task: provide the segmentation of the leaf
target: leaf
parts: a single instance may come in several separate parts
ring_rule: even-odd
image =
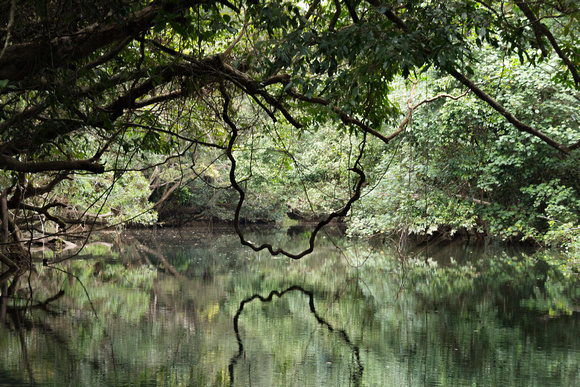
[[[188,30],[181,24],[173,21],[169,23],[173,30],[178,34],[184,38],[188,38],[189,34]]]
[[[479,29],[478,33],[479,37],[483,39],[487,34],[487,31],[485,27],[483,27]]]
[[[283,90],[283,92],[287,92],[293,85],[293,81],[289,81],[291,82],[288,82],[285,86]]]
[[[570,27],[574,24],[575,20],[575,17],[571,17],[571,18],[568,24],[564,27],[563,32],[562,32],[564,36],[568,36],[570,31]]]

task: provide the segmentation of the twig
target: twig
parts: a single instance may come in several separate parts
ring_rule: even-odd
[[[16,0],[12,0],[11,3],[11,7],[10,11],[8,24],[6,28],[6,36],[4,46],[1,52],[0,53],[0,60],[4,55],[6,50],[10,43],[11,36],[11,32],[14,25],[15,16],[16,8]]]
[[[224,52],[223,55],[224,57],[228,57],[232,51],[233,49],[240,41],[245,34],[249,23],[247,19],[246,20],[240,32],[236,38],[234,40],[227,48]]]
[[[68,275],[70,275],[77,279],[80,284],[82,287],[86,295],[93,312],[94,313],[96,318],[98,319],[98,315],[94,306],[92,302],[89,294],[86,288],[80,278],[74,274],[65,270],[59,268],[55,266],[50,266],[47,264],[45,264],[45,267],[47,267],[51,269],[56,269],[54,270],[60,271]]]

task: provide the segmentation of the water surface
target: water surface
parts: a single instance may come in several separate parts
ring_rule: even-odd
[[[116,243],[92,245],[80,256],[47,268],[38,263],[37,272],[22,282],[19,299],[11,300],[0,333],[0,385],[13,386],[231,386],[580,386],[580,296],[577,274],[559,266],[554,259],[538,260],[513,251],[506,252],[486,246],[455,245],[428,250],[415,257],[400,257],[381,244],[349,241],[335,234],[325,235],[314,254],[296,262],[243,248],[231,233],[189,230],[127,232],[116,237]],[[254,241],[276,241],[289,249],[305,245],[308,234],[257,231],[247,236]],[[44,253],[51,261],[59,257]]]

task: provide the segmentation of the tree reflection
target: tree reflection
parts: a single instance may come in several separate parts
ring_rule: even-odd
[[[274,296],[281,298],[286,294],[292,292],[298,292],[306,295],[309,299],[309,305],[310,311],[318,323],[326,328],[330,332],[337,335],[351,350],[353,354],[353,367],[351,368],[350,379],[354,386],[361,385],[364,367],[361,362],[359,349],[350,339],[345,330],[335,328],[318,314],[315,307],[313,293],[297,285],[294,285],[280,292],[276,290],[271,291],[267,297],[264,297],[259,294],[255,294],[241,301],[238,309],[233,319],[234,330],[238,345],[238,352],[232,358],[228,367],[230,378],[230,385],[234,386],[234,375],[235,367],[239,360],[244,354],[244,347],[239,328],[239,318],[246,304],[250,303],[257,299],[263,302],[271,302]]]

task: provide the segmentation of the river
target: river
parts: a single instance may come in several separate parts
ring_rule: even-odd
[[[429,248],[412,255],[401,255],[378,241],[352,241],[336,233],[322,234],[314,254],[296,261],[243,247],[231,232],[201,229],[133,231],[107,235],[104,242],[91,244],[77,257],[55,264],[64,255],[44,251],[31,277],[23,279],[18,298],[10,301],[0,329],[0,386],[556,386],[580,386],[580,294],[578,274],[560,262],[565,258],[544,254],[541,259],[497,246],[476,246],[463,243]],[[295,251],[304,246],[309,234],[300,231],[254,230],[247,237],[256,242],[272,241]],[[48,259],[49,266],[42,266],[41,258]]]

